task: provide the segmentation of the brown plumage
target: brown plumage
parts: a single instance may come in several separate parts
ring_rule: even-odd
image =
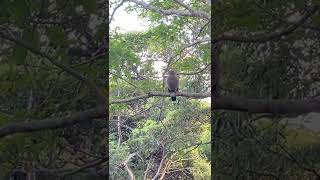
[[[175,72],[171,70],[170,72],[169,70],[169,74],[167,78],[167,82],[168,90],[170,94],[172,101],[176,101],[176,93],[178,92],[179,88],[179,81],[177,76]]]

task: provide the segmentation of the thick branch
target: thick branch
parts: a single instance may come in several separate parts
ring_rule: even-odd
[[[222,96],[213,100],[213,108],[218,110],[219,109],[238,111],[248,112],[253,113],[265,113],[286,114],[298,114],[314,112],[320,112],[320,101],[314,100],[273,100],[255,99],[251,99],[243,97]],[[169,93],[163,92],[150,92],[147,94],[130,98],[110,101],[109,104],[130,103],[128,102],[136,101],[140,99],[146,99],[155,96],[170,97]],[[202,98],[210,97],[212,93],[192,93],[178,92],[177,95],[178,96],[201,99]]]
[[[222,96],[218,98],[213,100],[213,108],[217,110],[221,110],[222,109],[227,110],[240,111],[254,113],[263,113],[286,114],[298,114],[314,112],[320,112],[320,100],[273,100],[253,99],[249,99],[241,97]],[[95,118],[102,118],[106,116],[106,108],[103,106],[98,106],[98,107],[82,112],[74,113],[74,114],[58,118],[53,118],[42,120],[36,120],[27,122],[13,123],[1,126],[0,129],[0,138],[10,134],[28,132],[38,131],[46,129],[55,129],[64,127],[78,123],[87,121],[91,120]],[[124,103],[135,101],[141,99],[146,99],[153,96],[157,96],[170,97],[169,93],[161,92],[151,92],[148,94],[127,99],[116,100],[109,102],[109,104]],[[210,97],[211,93],[185,93],[181,92],[176,95],[181,96],[193,98],[203,98]]]
[[[113,104],[126,103],[134,101],[141,99],[146,99],[154,96],[169,97],[170,97],[170,94],[165,92],[149,92],[149,93],[144,95],[138,96],[132,98],[116,100],[110,101],[109,104]],[[206,98],[211,96],[211,93],[191,93],[179,92],[175,94],[177,95],[175,96],[181,96],[185,97],[201,99],[202,98]]]
[[[247,112],[252,113],[264,113],[285,114],[298,114],[314,112],[320,112],[320,101],[314,100],[271,100],[255,99],[251,99],[240,97],[236,97],[222,96],[213,100],[213,109],[219,109],[239,111]]]
[[[106,110],[105,106],[98,106],[98,107],[87,110],[88,111],[78,112],[73,114],[58,118],[53,118],[42,120],[35,120],[27,122],[11,123],[0,127],[0,137],[4,137],[4,136],[16,133],[29,132],[37,131],[47,129],[55,129],[64,127],[78,123],[82,122],[89,121],[95,118],[101,118],[106,116]]]
[[[210,20],[210,14],[205,13],[205,12],[194,10],[192,11],[194,12],[180,10],[174,9],[170,9],[166,10],[160,9],[152,5],[145,3],[147,2],[136,0],[129,0],[127,1],[132,2],[143,7],[143,8],[151,10],[163,15],[177,15],[181,16],[198,17],[203,18],[207,20]]]
[[[288,35],[294,31],[300,26],[304,24],[309,17],[310,17],[315,13],[316,13],[319,8],[319,6],[315,6],[311,8],[310,9],[310,10],[306,12],[304,16],[300,17],[302,18],[296,22],[291,24],[291,25],[284,29],[280,31],[281,30],[275,30],[274,32],[270,33],[263,34],[251,36],[248,36],[232,35],[224,33],[213,40],[214,42],[223,41],[232,41],[236,42],[253,43],[262,43],[276,39],[280,38],[283,36]]]

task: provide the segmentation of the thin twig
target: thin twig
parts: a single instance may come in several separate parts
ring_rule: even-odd
[[[75,70],[57,61],[52,57],[34,48],[22,40],[18,39],[15,38],[0,31],[0,37],[7,40],[11,41],[35,54],[39,55],[50,61],[52,64],[60,68],[77,79],[84,82],[86,85],[95,91],[97,96],[99,97],[98,100],[102,103],[106,102],[106,98],[105,96],[99,87],[90,80]]]
[[[121,7],[126,0],[121,0],[123,1],[119,1],[121,2],[116,6],[111,14],[110,18],[109,19],[109,23],[110,25],[113,19],[113,17],[117,9]]]
[[[156,173],[152,179],[152,180],[156,180],[156,179],[160,174],[161,169],[165,159],[167,155],[164,151],[163,149],[162,154],[162,158]]]

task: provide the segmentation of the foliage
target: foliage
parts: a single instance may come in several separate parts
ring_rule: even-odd
[[[302,121],[303,116],[297,117],[286,116],[277,114],[257,114],[246,112],[230,112],[216,111],[213,128],[214,139],[213,158],[213,177],[219,179],[313,179],[319,177],[316,173],[319,166],[314,155],[319,151],[319,132],[301,126],[293,123],[294,119],[301,120],[300,125],[308,124]],[[227,41],[223,43],[219,57],[222,67],[220,77],[221,94],[263,99],[267,101],[271,99],[279,100],[292,99],[298,100],[311,98],[319,95],[319,81],[314,77],[319,75],[319,58],[311,54],[319,52],[318,30],[308,28],[302,25],[299,29],[278,38],[262,43],[231,42]],[[276,31],[280,31],[291,25],[288,21],[289,17],[296,13],[301,15],[306,12],[306,7],[314,6],[316,1],[256,1],[249,0],[243,1],[231,0],[229,1],[218,1],[214,7],[213,13],[216,20],[215,28],[212,33],[214,37],[227,32],[240,37],[267,35]],[[311,26],[316,24],[319,15],[315,14],[305,23]]]
[[[99,49],[107,32],[104,23],[106,14],[105,1],[96,0],[90,1],[46,1],[2,0],[0,4],[0,30],[2,35],[0,41],[0,102],[0,125],[4,126],[8,124],[17,123],[20,127],[21,123],[36,122],[46,119],[54,119],[58,121],[61,117],[95,107],[97,101],[96,96],[84,83],[56,65],[62,64],[87,78],[101,89],[105,88],[101,80],[105,81],[106,61],[102,51],[93,55]],[[29,133],[14,134],[0,138],[0,179],[9,179],[9,176],[14,175],[14,170],[36,171],[36,177],[42,179],[51,179],[62,173],[56,173],[43,177],[39,175],[48,169],[64,171],[77,168],[82,164],[74,164],[76,159],[81,156],[86,161],[92,161],[92,157],[82,154],[80,150],[87,149],[89,154],[100,154],[105,151],[104,142],[105,135],[100,134],[101,129],[96,122],[91,122],[55,130],[45,130]],[[85,177],[88,172],[83,172],[78,178]],[[57,62],[50,62],[49,58],[50,58]],[[97,20],[91,20],[94,15]]]
[[[138,154],[129,161],[128,165],[136,179],[151,179],[155,176],[161,161],[160,176],[166,179],[208,179],[210,175],[211,162],[210,131],[210,104],[196,100],[191,100],[184,97],[177,97],[177,103],[171,103],[170,98],[158,97],[152,97],[145,99],[141,99],[123,104],[111,104],[109,108],[110,115],[109,134],[114,138],[111,143],[112,150],[108,154],[113,157],[110,161],[112,168],[110,169],[111,179],[123,178],[128,177],[128,173],[124,168],[120,171],[115,169],[124,161],[122,155],[127,157],[132,153]],[[146,9],[133,3],[125,7],[129,13],[133,11],[137,12],[144,20],[148,21],[149,25],[145,31],[139,32],[129,32],[121,33],[116,30],[110,31],[110,42],[109,67],[111,73],[109,77],[110,103],[116,99],[126,99],[139,96],[152,91],[166,92],[166,87],[163,81],[163,76],[169,68],[181,73],[191,73],[206,66],[208,67],[201,72],[194,75],[180,76],[180,90],[184,92],[191,92],[198,93],[210,91],[210,47],[209,41],[186,47],[195,41],[210,37],[208,23],[201,19],[192,17],[185,17],[177,15],[167,16]],[[154,7],[164,9],[177,8],[182,10],[180,5],[171,1],[163,1],[153,0],[147,2]],[[192,7],[207,12],[211,10],[198,0],[188,4]],[[202,82],[198,83],[201,78]]]

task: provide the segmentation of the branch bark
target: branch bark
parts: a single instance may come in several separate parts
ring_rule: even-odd
[[[143,8],[151,10],[156,12],[160,14],[168,16],[169,15],[176,15],[183,16],[196,17],[205,18],[203,19],[209,20],[211,19],[210,14],[208,14],[205,12],[194,10],[192,11],[194,12],[180,10],[174,9],[170,9],[166,10],[160,9],[159,8],[149,4],[143,1],[135,0],[129,0],[127,1],[132,2],[143,7]]]
[[[165,97],[170,97],[170,93],[162,92],[149,92],[148,94],[140,95],[142,96],[137,96],[132,98],[116,100],[113,100],[109,102],[109,106],[111,104],[115,104],[126,103],[139,100],[142,99],[146,99],[154,96]],[[211,95],[211,93],[191,93],[179,92],[175,95],[177,96],[181,96],[185,97],[201,99],[202,98],[210,97]]]
[[[20,122],[7,124],[0,127],[0,138],[11,134],[17,133],[30,132],[42,130],[47,129],[55,129],[64,127],[69,126],[74,124],[91,120],[97,118],[101,118],[106,117],[106,107],[104,106],[98,106],[98,107],[90,109],[86,111],[74,113],[75,114],[65,116],[63,117],[55,118],[51,118],[43,120],[35,120],[27,122]]]
[[[160,174],[161,169],[165,160],[167,155],[164,151],[164,149],[162,153],[162,158],[160,164],[159,165],[156,173],[152,179],[152,180],[156,180],[156,179]]]
[[[221,64],[219,59],[219,55],[221,47],[221,43],[218,42],[214,44],[211,50],[212,54],[212,58],[213,58],[212,62],[213,66],[213,79],[212,92],[214,93],[213,97],[216,98],[218,98],[220,93],[219,88],[219,80],[221,69]]]
[[[213,100],[213,108],[218,110],[220,109],[238,111],[253,113],[263,113],[284,114],[300,114],[314,112],[320,112],[320,101],[316,100],[272,100],[254,99],[250,99],[242,97],[222,96]]]
[[[121,117],[119,114],[117,117],[117,124],[118,138],[118,148],[119,148],[122,142],[122,138],[121,123]]]
[[[309,9],[297,22],[293,23],[286,28],[282,30],[275,30],[274,32],[251,36],[246,36],[236,35],[224,33],[216,38],[213,38],[213,42],[226,41],[230,41],[248,43],[262,43],[276,39],[280,38],[283,36],[288,35],[304,24],[307,20],[310,17],[318,11],[319,7],[320,6],[314,6]]]
[[[128,172],[129,178],[131,180],[135,180],[135,177],[132,171],[128,165],[128,164],[131,159],[132,158],[137,155],[137,153],[134,153],[130,154],[126,160],[122,163],[125,167],[126,171]]]
[[[184,3],[180,0],[174,0],[175,2],[186,9],[190,12],[191,12],[192,14],[193,10],[191,7]]]
[[[320,112],[320,100],[273,100],[255,99],[251,99],[243,97],[233,96],[221,96],[213,100],[212,105],[214,109],[219,110],[226,110],[239,111],[253,113],[263,113],[286,114],[300,114],[314,112]],[[147,94],[126,99],[113,100],[109,102],[109,105],[112,104],[128,103],[134,101],[140,100],[141,99],[145,99],[156,96],[165,97],[170,97],[169,93],[163,92],[150,92]],[[192,93],[178,92],[177,95],[178,96],[201,99],[202,98],[211,97],[211,93]]]
[[[144,179],[142,180],[147,180],[147,176],[148,172],[151,162],[152,159],[151,158],[148,162],[147,167],[144,173]]]
[[[262,113],[285,114],[300,114],[314,112],[320,112],[320,100],[274,100],[252,99],[245,98],[243,97],[221,96],[218,98],[214,99],[212,105],[214,109],[219,110],[226,110],[239,111],[253,113]],[[101,118],[106,117],[107,113],[105,106],[98,106],[98,107],[90,109],[86,111],[76,113],[62,117],[56,118],[51,118],[43,120],[35,120],[27,122],[11,123],[4,125],[0,127],[0,138],[11,134],[29,132],[38,131],[46,129],[54,129],[61,128],[75,124],[91,120],[97,118]],[[170,97],[169,93],[159,92],[151,92],[148,94],[127,99],[115,100],[109,102],[109,104],[126,103],[134,101],[141,99],[146,99],[150,97],[157,96]],[[210,97],[212,93],[185,93],[181,92],[176,95],[181,96],[193,98],[203,98]]]

